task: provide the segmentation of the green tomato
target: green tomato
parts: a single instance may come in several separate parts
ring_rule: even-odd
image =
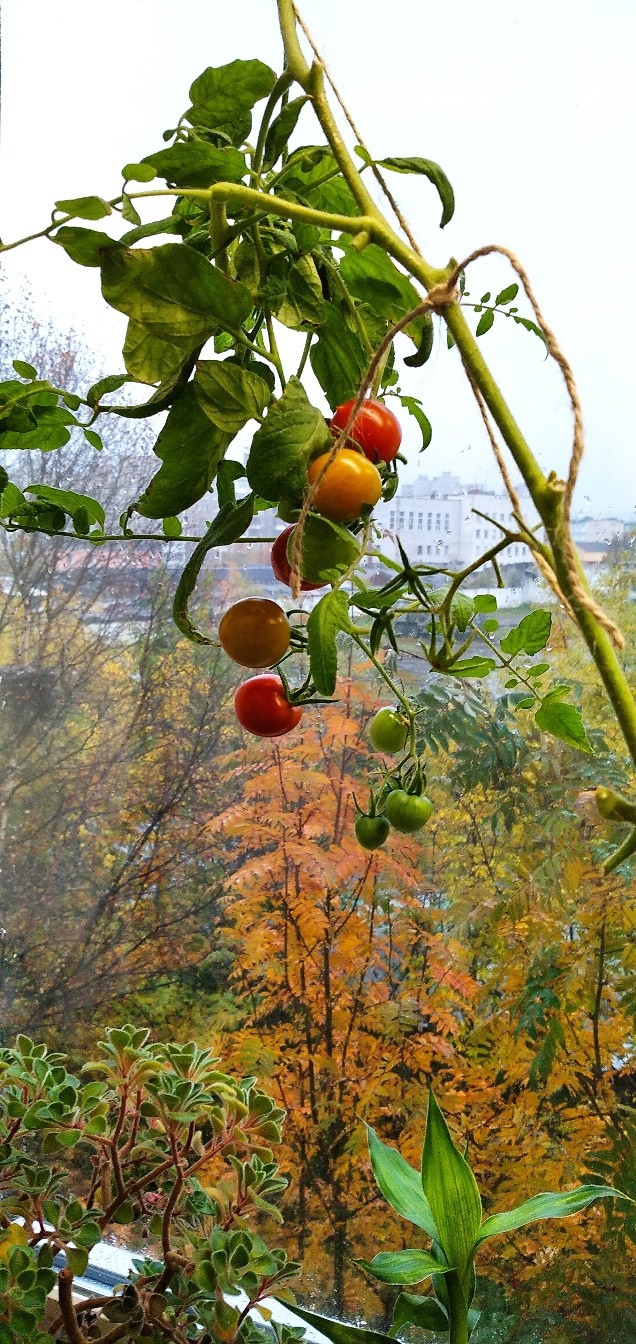
[[[404,716],[392,707],[383,707],[375,714],[369,726],[369,737],[375,749],[387,754],[396,754],[404,749],[408,736],[409,728]]]
[[[389,823],[385,817],[381,815],[372,817],[364,814],[357,814],[355,822],[355,830],[356,838],[363,848],[370,850],[377,849],[385,843],[389,833]]]
[[[385,804],[385,813],[392,826],[397,830],[403,833],[412,833],[422,828],[426,823],[434,810],[433,805],[425,795],[416,795],[408,794],[404,789],[396,789],[389,794]]]

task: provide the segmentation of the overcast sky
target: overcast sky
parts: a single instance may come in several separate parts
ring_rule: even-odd
[[[636,4],[629,0],[391,0],[303,0],[303,11],[374,155],[419,155],[440,161],[455,187],[456,218],[440,233],[438,197],[425,179],[390,177],[428,261],[439,265],[492,241],[515,250],[529,270],[542,307],[574,367],[584,406],[588,446],[576,503],[580,512],[635,518],[636,458],[632,403],[635,299],[633,150],[636,128]],[[119,192],[121,166],[163,146],[161,136],[188,104],[188,86],[204,67],[256,56],[281,69],[275,0],[187,0],[109,0],[107,7],[81,0],[3,0],[0,234],[5,242],[46,225],[53,200],[88,193],[113,196]],[[74,326],[92,348],[99,373],[120,371],[125,320],[100,301],[97,271],[74,266],[59,249],[39,241],[2,258],[13,287],[24,279],[39,310],[51,312],[62,329]],[[539,340],[502,319],[483,341],[483,348],[543,466],[565,470],[571,434],[569,407],[560,376],[545,360]],[[421,395],[434,428],[432,446],[417,462],[417,433],[409,425],[406,438],[415,471],[455,470],[463,478],[496,483],[490,452],[455,356],[441,342],[426,368],[409,372],[408,389]],[[475,266],[467,287],[477,296],[512,280],[503,261],[488,259]],[[316,139],[308,116],[301,126],[301,143]]]

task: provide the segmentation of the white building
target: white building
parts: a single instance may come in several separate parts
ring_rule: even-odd
[[[414,481],[401,484],[392,501],[377,505],[373,515],[381,528],[393,538],[397,535],[409,558],[424,563],[465,566],[490,549],[503,535],[497,524],[507,525],[513,530],[517,530],[511,511],[510,499],[505,491],[489,491],[480,486],[465,485],[448,472],[436,477],[419,477]],[[500,564],[520,563],[528,559],[528,550],[521,542],[513,542],[501,555]],[[525,521],[533,528],[538,521],[538,515],[526,491],[518,486]],[[394,541],[393,552],[398,552]]]
[[[574,542],[599,547],[608,546],[613,540],[623,537],[629,530],[629,526],[625,521],[613,518],[605,518],[601,519],[588,517],[572,520],[571,527]]]

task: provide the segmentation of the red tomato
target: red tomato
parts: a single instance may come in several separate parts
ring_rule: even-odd
[[[262,737],[279,737],[291,731],[299,722],[302,716],[301,706],[292,705],[287,698],[281,679],[273,674],[263,674],[250,679],[239,686],[235,695],[234,704],[236,715],[241,726],[254,735]]]
[[[291,567],[287,552],[288,542],[295,529],[293,525],[288,527],[276,538],[271,551],[271,562],[274,575],[277,580],[290,587]],[[327,586],[323,583],[312,583],[302,578],[300,585],[302,591],[315,590]]]
[[[389,463],[394,460],[400,447],[402,436],[401,426],[394,413],[382,403],[373,399],[367,399],[362,405],[355,418],[349,434],[359,445],[368,459],[375,463],[379,461]],[[353,399],[338,407],[330,423],[332,429],[341,430],[346,426],[354,403]]]

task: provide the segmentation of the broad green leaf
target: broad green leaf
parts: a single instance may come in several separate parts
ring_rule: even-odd
[[[30,364],[20,360],[13,360],[13,367],[20,377],[30,380],[37,378],[37,370]]]
[[[194,591],[203,562],[208,552],[215,547],[229,544],[244,535],[252,520],[254,510],[252,494],[237,504],[225,503],[192,554],[180,578],[175,595],[173,606],[173,615],[176,625],[185,636],[193,642],[208,645],[214,642],[197,630],[192,621],[188,609],[189,599]]]
[[[490,307],[481,314],[476,330],[476,336],[480,337],[488,331],[493,326],[494,320],[494,312]]]
[[[191,124],[201,125],[211,129],[224,127],[243,121],[256,103],[269,95],[273,88],[276,77],[273,71],[260,60],[236,60],[220,67],[208,67],[191,85],[189,92],[192,105],[186,115]],[[248,115],[248,129],[251,120]]]
[[[154,168],[151,167],[147,161],[140,163],[129,163],[124,166],[122,170],[122,177],[127,181],[135,181],[145,183],[151,181],[156,175]]]
[[[186,342],[176,343],[160,339],[141,324],[131,319],[128,323],[123,349],[123,357],[129,376],[136,381],[150,385],[166,382],[177,377],[188,357],[197,346],[197,342],[189,338]]]
[[[494,594],[487,594],[478,594],[473,598],[475,613],[489,613],[497,610],[497,600]]]
[[[245,159],[236,149],[229,147],[219,149],[203,141],[178,142],[170,147],[145,157],[142,162],[154,168],[156,175],[178,187],[205,188],[221,181],[240,182],[247,170]]]
[[[198,362],[194,382],[195,391],[202,410],[216,426],[230,434],[235,434],[251,419],[261,420],[262,414],[270,399],[270,389],[261,377],[240,365],[229,361],[213,360]]]
[[[245,469],[242,463],[226,458],[220,463],[217,473],[216,487],[219,509],[222,509],[225,504],[236,504],[235,484],[236,480],[245,477]]]
[[[86,395],[86,400],[93,409],[105,394],[119,390],[123,385],[129,381],[128,375],[123,374],[105,376],[90,387]]]
[[[264,169],[272,168],[287,145],[290,137],[296,126],[301,111],[308,99],[308,95],[303,95],[288,102],[270,125],[265,142],[263,165]]]
[[[94,498],[81,494],[56,488],[43,484],[34,484],[25,487],[25,493],[34,494],[37,499],[56,505],[72,517],[76,511],[82,508],[86,510],[90,522],[99,524],[102,528],[105,521],[105,514],[102,505]]]
[[[566,1217],[577,1213],[599,1199],[606,1198],[616,1198],[629,1201],[630,1197],[610,1187],[588,1185],[566,1192],[538,1194],[513,1210],[491,1216],[485,1219],[481,1227],[477,1241],[478,1246],[490,1237],[510,1232],[539,1220]]]
[[[386,319],[396,321],[421,303],[422,297],[405,274],[401,272],[385,251],[376,244],[370,244],[361,253],[352,248],[348,238],[340,238],[338,244],[345,252],[340,265],[340,273],[347,287],[356,299],[369,305],[374,312]],[[423,327],[429,325],[422,316],[414,321],[405,329],[419,348]]]
[[[368,1143],[374,1177],[384,1197],[395,1210],[424,1231],[435,1240],[440,1240],[434,1216],[429,1202],[423,1190],[419,1173],[408,1164],[398,1151],[382,1142],[371,1127],[367,1126]]]
[[[513,656],[522,651],[529,655],[534,655],[546,646],[550,637],[551,629],[551,614],[543,610],[533,610],[522,618],[521,622],[509,632],[501,641],[501,649],[506,655]]]
[[[429,1098],[425,1136],[422,1157],[422,1186],[431,1208],[438,1230],[438,1240],[449,1264],[456,1267],[463,1282],[472,1264],[473,1250],[482,1220],[481,1199],[475,1178],[466,1159],[454,1145],[443,1115],[431,1091]]]
[[[307,621],[307,646],[311,673],[318,695],[333,696],[336,686],[338,659],[337,634],[350,627],[348,608],[348,596],[339,588],[325,594],[311,611]]]
[[[64,213],[88,220],[98,220],[107,216],[112,213],[112,207],[104,200],[96,195],[59,201],[55,202],[55,209]]]
[[[87,427],[83,429],[85,439],[92,447],[98,451],[102,451],[103,447],[103,443],[99,434],[95,431]]]
[[[412,1325],[425,1330],[442,1332],[449,1331],[449,1320],[443,1307],[434,1297],[405,1293],[401,1293],[394,1306],[391,1331],[394,1336],[403,1326]]]
[[[77,226],[62,226],[51,237],[51,241],[63,247],[69,257],[78,264],[90,267],[98,267],[101,262],[101,252],[105,249],[116,249],[120,246],[117,241],[102,232]]]
[[[338,311],[330,303],[326,308],[324,321],[311,348],[310,361],[314,373],[327,399],[332,410],[355,395],[365,372],[368,361],[358,335],[352,331]]]
[[[401,394],[400,399],[401,403],[405,408],[416,420],[420,428],[422,435],[422,443],[420,451],[424,451],[430,444],[432,437],[432,427],[417,399],[413,397]]]
[[[6,518],[18,513],[25,507],[26,501],[24,496],[17,486],[10,482],[4,488],[0,495],[0,518]]]
[[[305,1309],[300,1307],[296,1304],[290,1305],[285,1301],[285,1308],[304,1321],[327,1338],[334,1344],[395,1344],[391,1337],[380,1332],[347,1324]]]
[[[460,632],[464,632],[468,625],[474,614],[474,604],[472,598],[467,594],[457,590],[452,599],[450,609],[450,616]]]
[[[246,466],[247,478],[252,489],[264,499],[274,502],[282,498],[301,497],[308,488],[307,467],[309,461],[331,445],[331,434],[320,411],[310,403],[300,381],[293,376],[288,382],[282,397],[270,407],[264,422],[253,438]]]
[[[84,1273],[88,1265],[89,1255],[88,1250],[82,1247],[66,1247],[65,1250],[68,1266],[76,1277],[81,1277]]]
[[[169,243],[154,248],[136,250],[111,248],[102,254],[102,293],[109,304],[144,326],[151,335],[165,341],[190,342],[190,348],[208,338],[217,326],[238,328],[251,312],[251,296],[243,285],[229,279],[194,249],[175,243]]]
[[[54,451],[68,443],[70,438],[69,432],[58,418],[49,419],[43,415],[39,415],[37,427],[23,432],[18,432],[9,428],[0,433],[0,449],[29,451],[34,449],[44,452]]]
[[[360,544],[353,534],[343,526],[321,516],[310,513],[306,519],[302,542],[302,553],[301,576],[310,582],[319,583],[325,571],[350,567],[360,553]],[[293,536],[288,540],[288,559],[292,564]]]
[[[495,305],[500,306],[504,306],[511,302],[517,296],[519,289],[519,283],[512,283],[497,294],[495,301]]]
[[[370,1262],[361,1259],[356,1261],[381,1282],[397,1285],[409,1285],[418,1283],[430,1275],[448,1272],[451,1266],[441,1266],[439,1261],[430,1253],[415,1249],[407,1249],[396,1252],[383,1252],[376,1254]]]
[[[448,223],[453,216],[455,205],[453,189],[445,173],[437,163],[418,157],[390,157],[380,161],[378,166],[402,173],[414,173],[426,176],[437,189],[442,205],[442,215],[440,225],[441,229]]]
[[[488,675],[496,668],[497,664],[493,659],[477,655],[473,657],[459,660],[446,670],[447,675],[468,678],[482,678]]]
[[[543,700],[535,715],[535,722],[542,731],[547,732],[573,747],[589,754],[594,754],[594,750],[589,740],[580,712],[574,705],[565,702],[550,692]]]
[[[318,326],[324,322],[326,313],[326,305],[323,295],[321,282],[314,262],[311,257],[302,256],[290,267],[283,301],[274,312],[279,322],[292,330],[297,330],[307,326]]]
[[[180,519],[176,517],[164,517],[162,521],[162,529],[165,536],[171,539],[176,539],[181,536],[183,529]]]
[[[189,384],[170,410],[167,420],[156,441],[154,451],[162,460],[162,465],[135,506],[136,511],[145,517],[158,518],[177,515],[200,499],[210,487],[231,438],[212,424],[199,405],[193,385]]]

